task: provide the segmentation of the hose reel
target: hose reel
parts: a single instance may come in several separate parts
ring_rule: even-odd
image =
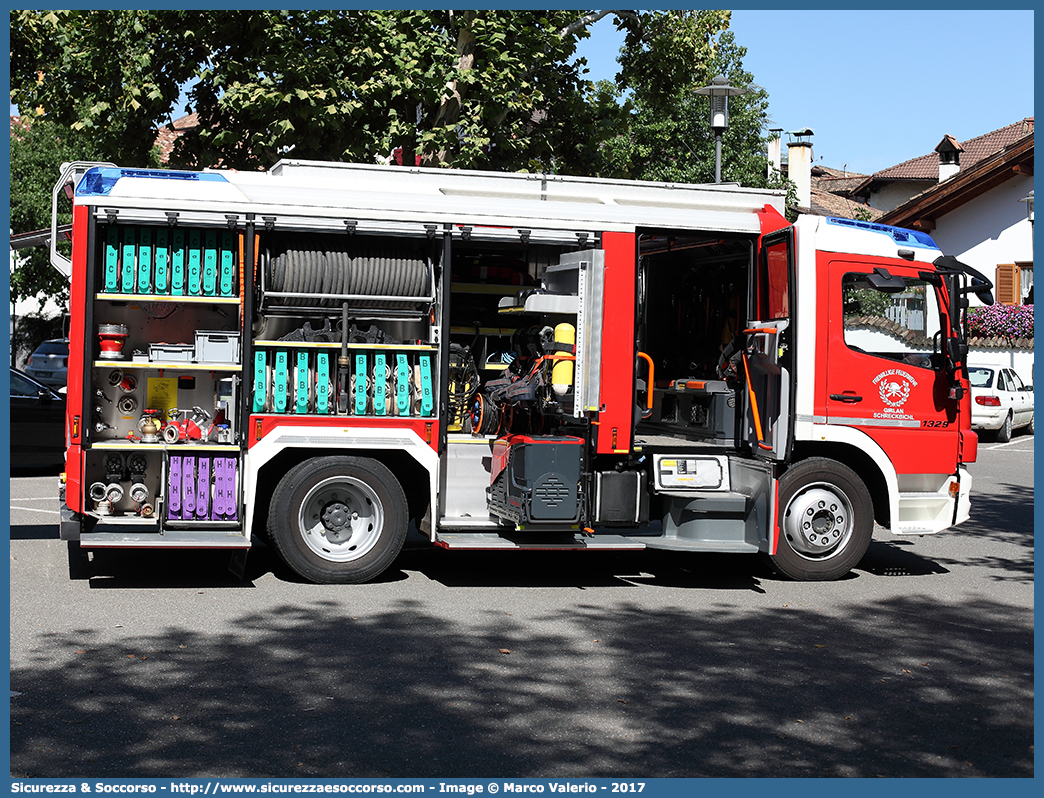
[[[345,296],[363,297],[351,302],[364,307],[402,309],[431,301],[428,260],[404,247],[356,246],[352,252],[342,250],[289,248],[271,253],[268,268],[267,291],[273,294],[302,294],[306,296],[280,296],[271,298],[279,304],[301,307],[338,307]],[[381,297],[399,297],[385,300]]]

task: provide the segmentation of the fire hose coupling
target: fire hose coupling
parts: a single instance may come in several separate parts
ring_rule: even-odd
[[[135,483],[131,485],[129,496],[136,505],[142,505],[149,499],[149,489],[144,483]]]
[[[98,331],[101,353],[103,358],[112,360],[124,358],[122,350],[128,336],[128,327],[124,324],[98,324]]]
[[[111,503],[115,503],[121,501],[124,496],[124,488],[118,483],[109,483],[105,489],[105,498]]]
[[[89,495],[92,501],[97,502],[105,501],[107,492],[106,488],[106,484],[102,482],[94,482],[89,489]]]
[[[162,433],[164,441],[170,444],[187,441],[203,441],[208,438],[213,425],[204,429],[204,425],[210,420],[211,416],[209,412],[198,406],[194,406],[191,412],[187,410],[173,408],[168,412],[171,422],[164,427]],[[180,414],[180,420],[176,420]]]

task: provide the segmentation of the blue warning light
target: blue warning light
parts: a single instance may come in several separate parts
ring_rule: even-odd
[[[903,246],[931,249],[939,249],[938,245],[927,233],[894,226],[845,218],[827,217],[826,223],[887,235],[897,244]]]
[[[124,178],[134,178],[159,179],[210,182],[228,182],[223,175],[215,173],[152,169],[138,169],[111,167],[92,167],[84,175],[77,186],[75,194],[79,197],[100,196],[108,196],[118,181]]]

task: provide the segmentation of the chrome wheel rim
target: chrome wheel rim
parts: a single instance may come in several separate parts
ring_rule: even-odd
[[[383,505],[374,490],[366,483],[355,478],[339,476],[326,479],[311,488],[300,505],[298,525],[302,539],[310,550],[320,558],[333,562],[350,562],[366,555],[378,543],[384,524]]]
[[[855,521],[852,506],[843,492],[828,483],[813,483],[803,488],[790,499],[784,512],[783,531],[793,550],[800,556],[808,560],[822,561],[831,558],[843,550],[852,536]]]

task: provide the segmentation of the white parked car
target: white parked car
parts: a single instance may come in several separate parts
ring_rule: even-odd
[[[1014,429],[1025,427],[1033,435],[1034,424],[1033,391],[1032,385],[1026,385],[1012,369],[993,366],[968,366],[972,400],[972,429],[995,431],[997,441],[1009,441]]]
[[[66,387],[69,352],[69,339],[51,339],[43,342],[33,353],[23,371],[33,379],[54,390]]]

